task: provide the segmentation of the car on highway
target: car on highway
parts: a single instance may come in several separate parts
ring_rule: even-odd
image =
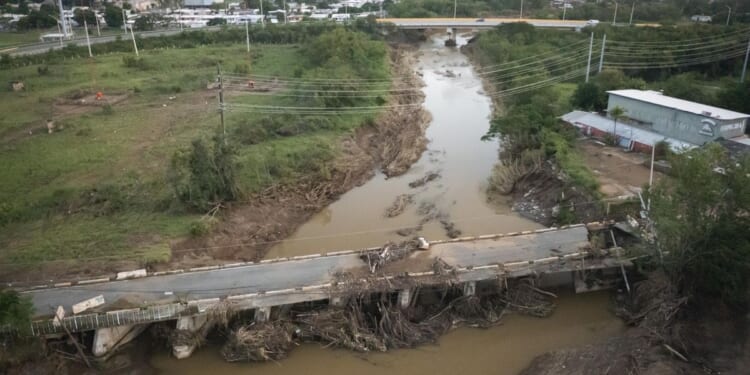
[[[595,26],[599,24],[600,22],[600,21],[595,19],[591,19],[591,20],[586,21],[586,26]]]
[[[484,22],[485,20],[484,18],[480,18],[475,21],[476,22]]]

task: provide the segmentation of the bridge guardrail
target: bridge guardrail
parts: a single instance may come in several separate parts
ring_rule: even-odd
[[[160,271],[148,272],[145,277],[153,277],[194,272],[201,272],[271,263],[312,259],[316,258],[357,254],[382,250],[382,247],[371,247],[359,249],[338,251],[323,253],[300,256],[268,259],[257,261],[239,262],[226,264]],[[25,286],[23,282],[7,282],[7,286],[23,292],[28,292],[45,289],[52,289],[82,285],[86,285],[118,281],[116,274],[95,276],[87,279],[79,280],[50,281],[50,283]],[[593,222],[584,224],[575,224],[557,227],[544,228],[535,230],[513,232],[474,236],[469,236],[450,239],[430,241],[430,244],[439,244],[503,238],[556,231],[585,226],[600,225],[606,225],[610,223]],[[133,272],[138,270],[120,271],[123,272]]]

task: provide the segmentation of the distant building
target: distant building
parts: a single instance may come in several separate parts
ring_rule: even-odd
[[[745,134],[750,115],[667,96],[657,91],[641,90],[615,90],[608,92],[609,96],[607,114],[617,107],[624,109],[624,116],[616,121],[611,116],[579,111],[574,111],[563,116],[562,120],[578,128],[586,135],[597,137],[616,134],[619,145],[638,152],[649,152],[657,142],[666,141],[675,150],[698,147],[706,143],[723,139],[732,142],[750,145],[750,140]]]
[[[690,19],[694,22],[708,23],[712,22],[712,18],[711,16],[703,15],[693,15]]]
[[[210,7],[214,4],[223,4],[225,0],[184,0],[184,7],[191,8],[206,8]]]

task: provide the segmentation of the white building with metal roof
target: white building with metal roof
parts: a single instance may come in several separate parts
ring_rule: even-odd
[[[696,145],[701,145],[720,138],[730,139],[744,136],[749,115],[721,108],[671,97],[656,91],[628,89],[609,91],[608,112],[618,106],[625,111],[625,122],[632,124],[644,130],[660,134],[667,138],[674,139]]]

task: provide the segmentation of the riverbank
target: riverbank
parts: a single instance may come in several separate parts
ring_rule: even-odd
[[[487,190],[488,199],[496,204],[511,205],[514,211],[527,218],[546,226],[595,221],[600,220],[604,213],[597,194],[597,187],[592,174],[573,145],[574,131],[556,125],[557,117],[570,108],[569,101],[573,86],[566,83],[559,83],[551,87],[534,99],[534,90],[529,94],[519,93],[519,98],[505,97],[497,93],[512,87],[508,76],[521,75],[514,78],[519,82],[535,76],[532,72],[525,75],[513,73],[513,68],[496,67],[488,64],[493,57],[484,52],[479,44],[484,33],[471,38],[467,44],[461,48],[480,72],[484,91],[491,94],[493,108],[493,123],[486,136],[490,138],[496,137],[500,139],[501,147]]]
[[[330,178],[324,180],[304,176],[292,184],[274,185],[251,197],[244,203],[230,206],[215,229],[209,234],[201,238],[187,239],[174,246],[172,261],[168,264],[154,266],[158,269],[189,265],[193,266],[240,260],[249,261],[262,259],[269,248],[285,239],[312,216],[336,200],[344,193],[368,181],[378,171],[390,177],[401,175],[422,155],[427,143],[424,133],[431,117],[421,106],[413,107],[423,102],[424,94],[417,92],[409,95],[393,95],[388,104],[393,106],[374,120],[356,129],[351,135],[343,137],[338,146],[340,155],[330,163]],[[394,84],[403,87],[421,87],[422,83],[414,69],[416,54],[415,47],[407,45],[392,45],[390,49],[390,61]]]

